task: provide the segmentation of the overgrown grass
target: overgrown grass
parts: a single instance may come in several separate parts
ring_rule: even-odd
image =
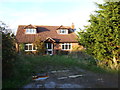
[[[90,70],[94,72],[101,73],[108,73],[111,74],[109,73],[114,74],[118,74],[120,71],[120,69],[116,70],[114,70],[108,67],[101,67],[97,65],[98,60],[95,59],[91,56],[87,54],[83,51],[76,51],[69,54],[69,56],[70,58],[74,58],[78,60],[79,61],[81,62],[79,63],[83,65],[79,66],[85,69]]]
[[[31,77],[33,73],[47,72],[53,70],[68,69],[72,68],[73,69],[74,67],[83,68],[85,69],[94,71],[99,72],[105,72],[105,70],[104,70],[99,67],[97,67],[92,57],[88,57],[88,56],[84,58],[82,56],[78,58],[79,57],[76,58],[70,55],[65,55],[57,56],[59,55],[49,56],[41,56],[25,55],[20,55],[16,61],[15,65],[14,63],[13,75],[12,77],[8,79],[3,81],[3,88],[16,88],[21,87],[26,84],[30,82],[31,82],[32,78],[33,77]]]
[[[13,75],[12,77],[8,79],[3,81],[3,88],[16,88],[21,87],[26,84],[30,82],[32,79],[31,77],[33,73],[43,72],[47,72],[51,70],[65,69],[74,67],[74,66],[78,65],[77,60],[75,60],[71,58],[69,58],[65,56],[29,56],[31,55],[25,56],[24,55],[22,56],[20,55],[16,61],[15,65],[14,63]]]

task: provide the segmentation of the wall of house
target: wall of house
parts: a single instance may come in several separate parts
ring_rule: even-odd
[[[75,51],[79,51],[84,49],[85,48],[77,43],[72,43],[72,49],[70,50],[60,50],[62,49],[61,46],[62,43],[54,43],[54,51],[53,51],[55,55],[58,51],[66,51],[70,52]]]
[[[67,52],[68,51],[69,52],[83,50],[84,49],[82,45],[81,47],[78,43],[72,43],[72,49],[70,50],[60,50],[62,49],[61,46],[62,43],[54,43],[53,47],[54,46],[53,50],[54,48],[53,53],[54,54],[56,54],[60,51],[66,51]],[[16,51],[19,52],[20,50],[19,44],[16,43]]]
[[[54,49],[58,49],[59,50],[60,49],[61,51],[61,44],[63,43],[54,43]],[[81,47],[79,48],[83,49],[83,46],[81,46],[77,43],[72,43],[72,50],[76,47]],[[69,51],[70,51],[70,50],[69,49]]]

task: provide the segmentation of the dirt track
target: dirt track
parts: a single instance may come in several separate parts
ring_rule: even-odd
[[[70,70],[64,70],[50,71],[48,72],[49,78],[43,81],[33,81],[30,83],[24,86],[23,88],[118,88],[118,75],[116,74],[117,75],[109,74],[101,74],[95,73],[81,69],[76,69],[72,70],[68,69]]]

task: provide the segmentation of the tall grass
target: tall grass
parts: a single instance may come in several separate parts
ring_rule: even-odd
[[[104,67],[99,66],[98,64],[98,60],[95,59],[91,56],[87,54],[83,51],[73,51],[75,52],[71,52],[69,55],[70,58],[74,58],[78,60],[78,62],[79,60],[81,65],[82,63],[81,67],[85,69],[100,73],[105,73],[118,74],[120,72],[120,68],[119,70],[114,70],[110,68]]]
[[[47,72],[51,70],[66,69],[71,68],[77,65],[78,65],[78,64],[77,60],[71,59],[73,58],[69,58],[65,56],[34,56],[26,55],[28,56],[23,55],[23,56],[20,55],[17,59],[15,63],[14,64],[14,68],[12,73],[13,73],[11,78],[8,79],[3,81],[3,88],[16,88],[21,87],[26,84],[30,82],[32,79],[31,77],[33,73]]]
[[[104,70],[96,66],[95,62],[92,62],[92,60],[94,61],[92,57],[88,57],[88,56],[84,58],[81,56],[78,60],[78,56],[77,58],[73,58],[73,56],[69,55],[65,55],[57,56],[59,55],[49,56],[41,56],[25,55],[19,55],[18,59],[17,57],[15,64],[14,62],[14,68],[12,73],[13,73],[12,77],[3,81],[3,88],[17,88],[21,87],[26,84],[30,82],[31,82],[33,73],[48,72],[52,70],[69,69],[76,67],[78,67],[95,71],[104,72]]]

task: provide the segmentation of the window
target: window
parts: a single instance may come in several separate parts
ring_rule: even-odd
[[[62,50],[70,50],[72,46],[71,43],[62,43],[61,46]]]
[[[46,52],[44,53],[51,55],[53,54],[53,44],[51,43],[45,43],[46,48]]]
[[[45,43],[45,47],[48,49],[52,49],[53,45],[52,47],[52,43]]]
[[[36,29],[26,29],[26,34],[36,34]]]
[[[36,47],[32,44],[25,44],[25,51],[36,51],[35,48]]]
[[[60,29],[60,34],[68,34],[68,30],[66,29]]]

